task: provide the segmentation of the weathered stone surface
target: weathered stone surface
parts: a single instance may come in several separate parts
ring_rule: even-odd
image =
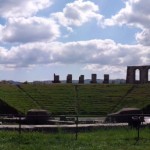
[[[55,75],[54,73],[54,80],[51,82],[56,83],[60,83],[59,76],[60,75]]]
[[[80,75],[79,78],[79,83],[83,84],[84,82],[84,75]]]
[[[109,82],[109,74],[104,74],[104,79],[103,83],[108,84]]]
[[[72,83],[72,74],[68,74],[67,77],[67,81],[65,82],[69,83]]]
[[[97,83],[97,75],[96,74],[92,74],[91,77],[91,83]]]
[[[32,110],[28,110],[26,118],[26,122],[29,124],[33,124],[31,123],[36,124],[42,124],[47,122],[50,116],[50,114],[47,110],[37,109],[30,109]]]
[[[148,80],[150,66],[149,65],[147,66],[128,66],[127,69],[126,83],[136,84],[137,83],[141,83],[139,84],[143,83],[147,83],[150,82],[149,79]],[[136,80],[136,70],[139,70],[139,80]]]

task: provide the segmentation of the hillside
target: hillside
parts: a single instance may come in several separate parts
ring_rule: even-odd
[[[79,114],[84,115],[100,115],[102,116],[116,111],[124,107],[135,107],[142,108],[150,104],[150,94],[149,90],[150,88],[150,84],[133,85],[125,84],[82,84],[84,85],[75,84],[77,88],[72,84],[22,84],[18,85],[4,84],[0,83],[0,100],[6,104],[7,104],[8,108],[9,109],[2,113],[6,113],[11,108],[13,108],[19,112],[26,113],[28,109],[37,108],[46,109],[54,114],[74,114],[78,111]],[[1,103],[0,105],[2,108],[3,106]]]

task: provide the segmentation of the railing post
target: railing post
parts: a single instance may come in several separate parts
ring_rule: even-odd
[[[21,134],[21,115],[19,115],[19,134]]]
[[[139,125],[137,129],[138,133],[137,140],[138,142],[140,137],[139,135],[140,131],[140,126]]]
[[[78,120],[79,110],[79,106],[78,93],[78,85],[75,85],[75,94],[76,106],[75,105],[76,109],[76,122],[75,120],[76,126],[76,130],[75,128],[76,132],[76,141],[78,137]]]
[[[78,115],[76,115],[76,122],[75,120],[76,124],[76,141],[78,138]]]
[[[132,116],[132,125],[137,131],[137,141],[139,141],[140,137],[140,126],[142,121],[140,116]]]

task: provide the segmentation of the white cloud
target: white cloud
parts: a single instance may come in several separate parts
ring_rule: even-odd
[[[52,17],[57,20],[60,24],[66,27],[73,26],[80,26],[94,18],[98,20],[98,21],[102,19],[102,16],[98,13],[99,9],[99,7],[97,5],[90,1],[76,0],[72,3],[68,3],[65,8],[64,8],[62,12],[59,12],[52,14]]]
[[[0,47],[0,64],[6,63],[5,60],[6,62],[5,58],[7,57],[7,49],[6,49],[2,47]]]
[[[123,7],[116,15],[112,16],[112,18],[110,19],[106,19],[105,22],[106,25],[121,25],[126,24],[138,27],[143,29],[143,27],[145,28],[149,27],[150,19],[150,11],[149,7],[150,5],[150,1],[146,0],[129,0],[124,4],[126,4],[124,9]]]
[[[126,66],[122,67],[122,66],[117,67],[119,66],[112,66],[114,65],[110,66],[106,65],[92,64],[87,64],[83,69],[83,70],[87,70],[91,72],[97,72],[95,73],[99,72],[105,74],[109,74],[115,78],[123,78],[125,74],[125,72]],[[118,76],[119,75],[121,76]]]
[[[42,18],[36,17],[24,18],[20,17],[22,18],[9,18],[7,23],[1,30],[1,41],[6,42],[11,42],[22,43],[38,41],[51,41],[57,39],[60,35],[59,26],[53,21],[48,18]]]
[[[139,41],[137,42],[146,46],[150,46],[150,29],[143,29],[143,31],[141,32],[136,34],[136,40]]]
[[[150,33],[149,27],[150,23],[150,12],[149,8],[150,4],[148,0],[125,0],[125,8],[123,8],[115,15],[109,19],[105,19],[105,25],[128,25],[133,27],[140,28],[141,32],[136,34],[137,45],[127,45],[119,44],[112,40],[108,39],[102,40],[98,39],[86,41],[68,42],[64,43],[56,41],[61,36],[60,27],[57,23],[67,28],[69,32],[73,32],[73,27],[77,26],[79,27],[86,23],[95,20],[99,23],[102,21],[103,17],[99,12],[99,7],[90,0],[75,0],[74,2],[66,4],[65,8],[60,12],[53,13],[49,18],[44,18],[35,16],[37,12],[50,6],[53,0],[28,0],[24,1],[18,0],[15,1],[9,0],[4,1],[0,0],[0,16],[6,18],[6,22],[5,25],[0,25],[0,41],[2,44],[0,48],[0,67],[12,69],[25,67],[29,68],[35,66],[58,64],[76,64],[83,67],[84,70],[97,71],[105,73],[111,73],[120,74],[127,65],[144,65],[150,63],[149,41]],[[7,48],[2,47],[4,44]],[[13,46],[14,44],[18,46]]]
[[[25,44],[19,46],[13,47],[12,48],[8,50],[1,48],[0,53],[1,53],[0,60],[0,64],[4,64],[8,66],[10,64],[15,67],[27,67],[33,65],[39,65],[43,64],[47,65],[55,63],[66,64],[81,64],[85,66],[88,64],[92,65],[93,64],[108,66],[112,66],[121,67],[129,65],[143,65],[149,63],[150,63],[150,56],[149,47],[145,47],[141,45],[126,45],[116,44],[114,41],[110,40],[92,40],[88,41],[82,41],[65,43],[55,42],[46,43],[42,42],[33,43]]]
[[[35,14],[36,13],[40,10],[41,10],[48,7],[52,4],[52,0],[0,0],[0,16],[7,18],[12,17],[28,17]]]
[[[4,27],[4,25],[3,27],[0,23],[0,36],[1,34],[0,38],[0,42],[2,39],[2,31]]]
[[[136,38],[138,42],[139,43],[145,45],[150,45],[149,39],[150,35],[150,30],[149,32],[150,24],[150,11],[149,7],[150,5],[150,1],[148,0],[126,0],[125,3],[125,8],[122,8],[116,15],[112,16],[113,17],[109,19],[105,19],[105,25],[111,26],[114,25],[127,25],[138,28],[142,30],[141,33],[136,34]]]

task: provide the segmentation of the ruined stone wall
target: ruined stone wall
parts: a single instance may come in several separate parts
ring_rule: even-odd
[[[150,81],[148,79],[150,66],[128,66],[127,69],[126,83],[132,83],[130,84],[139,83],[149,83]],[[139,70],[139,80],[136,80],[136,70]]]
[[[93,84],[97,83],[97,74],[91,74],[91,79],[90,83],[95,83]],[[61,83],[61,81],[59,79],[59,75],[56,75],[54,72],[54,81],[53,79],[52,83]],[[66,83],[72,83],[72,74],[68,74],[66,78]],[[84,82],[84,75],[80,75],[79,78],[78,83],[80,84],[84,84],[85,80]],[[104,75],[104,79],[103,83],[109,83],[109,74],[106,74]]]
[[[55,75],[54,73],[54,80],[51,82],[56,83],[60,83],[59,76],[60,75]]]

